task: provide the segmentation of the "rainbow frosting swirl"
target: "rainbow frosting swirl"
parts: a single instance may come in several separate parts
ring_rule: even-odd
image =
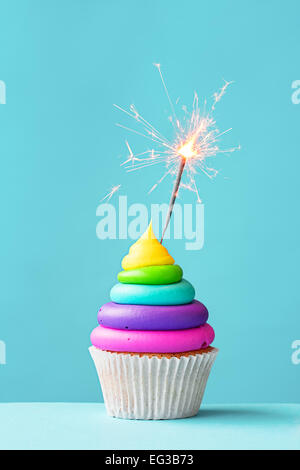
[[[99,326],[92,331],[91,342],[98,349],[110,351],[140,353],[178,353],[198,350],[208,347],[214,340],[214,329],[207,323],[208,312],[205,306],[200,302],[194,299],[195,295],[194,287],[186,280],[182,278],[183,273],[181,268],[175,262],[166,249],[155,237],[151,222],[148,229],[138,241],[132,245],[128,253],[121,262],[123,270],[118,275],[118,283],[111,290],[110,294],[111,302],[104,304],[98,312],[98,320]]]

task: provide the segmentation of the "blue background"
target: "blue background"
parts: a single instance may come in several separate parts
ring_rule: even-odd
[[[300,337],[299,302],[299,131],[300,107],[291,103],[291,83],[299,78],[300,6],[299,0],[278,1],[274,0],[180,1],[53,0],[49,1],[9,0],[0,2],[0,77],[7,85],[7,105],[0,105],[1,295],[0,340],[5,341],[7,349],[7,364],[0,367],[0,401],[99,401],[99,388],[95,370],[88,352],[90,330],[95,326],[98,307],[108,300],[109,289],[115,283],[121,260],[131,242],[127,240],[99,240],[96,236],[96,207],[112,185],[121,183],[130,203],[168,202],[171,188],[170,179],[149,197],[147,191],[162,169],[156,168],[134,175],[126,174],[120,166],[125,150],[124,139],[130,136],[114,125],[123,118],[112,106],[113,102],[125,107],[133,102],[165,133],[171,132],[166,119],[167,103],[153,62],[161,62],[171,95],[189,103],[195,90],[203,97],[209,97],[221,86],[223,78],[236,81],[216,109],[216,116],[220,129],[234,128],[223,144],[241,143],[243,150],[228,157],[220,156],[216,159],[223,172],[212,182],[202,174],[198,180],[205,207],[205,246],[200,252],[186,251],[182,240],[168,242],[169,251],[184,268],[185,275],[195,286],[198,298],[208,306],[220,353],[208,385],[205,402],[299,402],[300,367],[291,363],[291,343]],[[187,193],[184,202],[194,201],[192,195]]]

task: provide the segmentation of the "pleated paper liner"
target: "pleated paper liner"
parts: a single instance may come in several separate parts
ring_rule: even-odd
[[[209,347],[205,349],[183,353],[173,354],[124,353],[104,351],[92,346],[89,350],[94,361],[102,389],[107,412],[111,416],[127,419],[170,419],[191,417],[197,414],[201,404],[209,374],[218,352],[216,348]]]

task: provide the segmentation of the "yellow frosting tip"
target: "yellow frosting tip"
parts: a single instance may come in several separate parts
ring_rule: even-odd
[[[148,227],[144,233],[141,237],[141,239],[146,240],[156,239],[157,240],[155,235],[153,231],[152,220],[151,220],[148,226]]]
[[[135,269],[140,267],[165,265],[170,264],[174,264],[174,260],[169,254],[167,250],[157,239],[153,231],[152,222],[151,220],[146,232],[141,236],[139,240],[130,247],[129,254],[124,257],[122,261],[122,267],[124,270]]]

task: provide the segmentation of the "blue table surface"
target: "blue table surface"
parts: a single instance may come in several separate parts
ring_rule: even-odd
[[[117,419],[107,416],[104,404],[64,403],[9,403],[0,405],[0,449],[87,449],[130,450],[148,449],[155,450],[178,449],[186,450],[205,449],[300,449],[300,404],[261,404],[239,405],[208,405],[202,407],[197,416],[188,419],[157,421],[138,421]]]

